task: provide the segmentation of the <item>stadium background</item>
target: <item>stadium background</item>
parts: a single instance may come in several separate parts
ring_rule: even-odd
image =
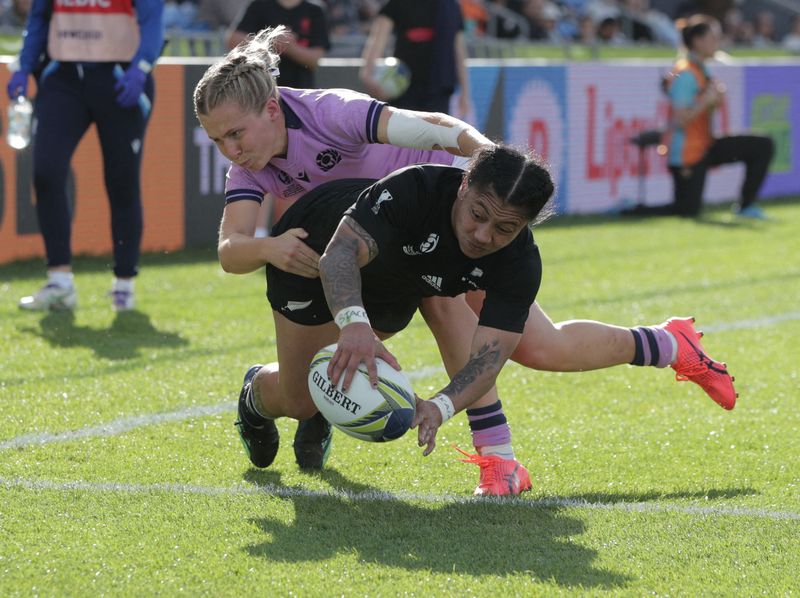
[[[660,80],[671,64],[669,60],[568,63],[545,63],[533,60],[471,60],[469,70],[473,90],[469,120],[490,137],[537,148],[551,164],[558,184],[558,211],[570,214],[604,213],[638,197],[639,150],[630,143],[630,137],[642,130],[665,127],[668,106],[660,90]],[[169,251],[192,246],[213,246],[223,206],[223,189],[227,163],[200,128],[192,111],[191,92],[212,59],[164,59],[156,69],[157,89],[153,120],[146,137],[142,180],[145,215],[144,251]],[[716,116],[717,131],[730,132],[751,129],[772,134],[778,150],[762,194],[765,198],[800,194],[800,65],[793,61],[763,61],[713,67],[714,74],[728,86],[727,104]],[[43,255],[43,244],[37,228],[31,177],[30,149],[18,153],[0,143],[0,263]],[[92,132],[81,144],[73,160],[72,195],[75,199],[73,245],[78,254],[101,254],[110,252],[109,214],[102,178],[102,164],[96,135]],[[671,182],[663,158],[651,147],[645,153],[646,182],[645,193],[648,204],[667,202],[671,193]],[[357,61],[345,59],[324,59],[317,76],[318,87],[358,87]],[[741,166],[715,168],[709,179],[706,194],[707,202],[719,202],[735,198],[741,178]],[[9,72],[3,68],[0,83],[5,86]],[[5,113],[7,98],[0,99],[0,109]]]

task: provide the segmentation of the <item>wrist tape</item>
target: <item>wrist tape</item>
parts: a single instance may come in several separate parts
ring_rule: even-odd
[[[442,424],[451,418],[452,418],[455,413],[455,409],[451,399],[446,395],[442,393],[439,393],[430,400],[440,411],[442,416]]]
[[[335,316],[334,320],[338,327],[341,329],[350,324],[362,322],[369,325],[370,323],[365,309],[360,306],[351,306],[341,309]]]

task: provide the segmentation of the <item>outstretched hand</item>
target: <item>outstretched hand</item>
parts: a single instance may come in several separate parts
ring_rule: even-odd
[[[410,428],[418,428],[418,447],[427,446],[423,452],[423,456],[427,456],[432,453],[436,445],[436,435],[440,426],[442,425],[442,414],[438,407],[429,401],[421,400],[417,395],[416,400],[416,410],[415,415]]]
[[[309,278],[319,278],[318,266],[320,257],[318,253],[309,247],[303,240],[308,237],[308,233],[300,228],[292,228],[276,237],[270,237],[271,253],[268,261],[274,266],[283,271]]]

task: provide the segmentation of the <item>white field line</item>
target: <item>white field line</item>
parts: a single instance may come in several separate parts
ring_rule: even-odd
[[[235,410],[237,404],[228,402],[215,405],[191,407],[177,411],[121,418],[99,425],[61,433],[34,433],[22,435],[0,443],[0,450],[18,448],[77,440],[86,438],[104,436],[114,436],[145,426],[169,422],[181,421],[190,418],[214,415]]]
[[[235,411],[236,405],[232,402],[225,402],[216,405],[191,407],[171,412],[129,417],[123,418],[95,426],[59,433],[30,433],[0,442],[0,450],[16,449],[102,436],[112,436],[124,433],[141,427],[225,413]],[[800,319],[800,312],[789,312],[762,318],[741,320],[700,327],[705,332],[722,332],[732,330],[757,328],[771,326],[782,322]],[[442,366],[429,366],[413,371],[405,372],[412,381],[444,373]]]
[[[800,513],[746,507],[704,506],[685,506],[655,502],[623,502],[605,503],[566,498],[548,498],[528,501],[523,497],[489,497],[481,498],[452,494],[392,493],[374,490],[357,492],[342,489],[316,490],[267,484],[263,486],[240,485],[229,487],[221,487],[174,483],[136,484],[115,482],[55,481],[0,477],[0,486],[7,489],[20,488],[39,491],[147,494],[154,493],[213,496],[225,495],[232,496],[263,495],[281,498],[303,498],[344,500],[358,502],[417,502],[435,504],[491,504],[540,509],[545,508],[559,508],[647,513],[662,512],[701,516],[747,517],[776,520],[800,520]]]
[[[733,330],[762,328],[772,326],[780,323],[789,321],[800,320],[800,311],[796,311],[772,316],[766,316],[761,318],[747,319],[707,326],[700,325],[697,327],[705,332],[723,332]]]

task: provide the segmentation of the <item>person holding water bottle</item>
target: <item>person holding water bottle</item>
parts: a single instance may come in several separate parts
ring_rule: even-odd
[[[19,57],[19,67],[10,78],[7,94],[13,103],[28,96],[29,76],[36,77],[37,92],[34,104],[33,151],[33,172],[37,217],[45,245],[48,277],[46,284],[35,293],[20,300],[19,308],[30,310],[72,309],[78,304],[71,264],[71,214],[67,185],[70,162],[76,147],[92,123],[96,125],[103,157],[105,183],[110,205],[114,280],[110,294],[113,308],[122,312],[135,306],[133,281],[138,272],[143,222],[140,182],[143,140],[154,95],[152,69],[161,51],[164,37],[162,24],[163,0],[122,0],[106,3],[70,3],[48,0],[33,0]]]

